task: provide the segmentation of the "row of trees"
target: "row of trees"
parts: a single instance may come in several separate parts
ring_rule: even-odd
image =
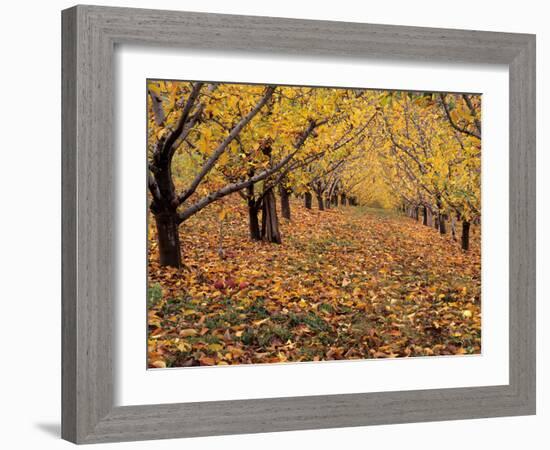
[[[448,222],[454,239],[456,235],[456,223],[462,223],[461,243],[463,250],[468,250],[471,223],[480,221],[481,153],[481,96],[462,94],[416,94],[394,93],[386,95],[385,101],[392,105],[384,108],[383,125],[386,142],[379,153],[383,161],[382,173],[392,192],[400,197],[402,209],[418,220],[422,217],[423,225],[436,227],[442,235],[448,232]]]
[[[156,81],[148,82],[148,183],[151,211],[156,224],[161,265],[182,266],[182,251],[179,238],[179,226],[202,209],[228,195],[239,194],[247,205],[250,239],[281,243],[275,195],[280,197],[282,217],[291,220],[290,196],[302,196],[305,208],[312,208],[313,197],[321,210],[339,204],[377,204],[383,207],[400,207],[418,214],[419,207],[436,218],[443,231],[448,217],[458,218],[464,225],[479,217],[479,165],[480,139],[479,96],[406,94],[364,90]]]

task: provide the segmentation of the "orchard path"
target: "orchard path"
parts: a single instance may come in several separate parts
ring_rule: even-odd
[[[479,229],[474,226],[470,252],[464,253],[448,235],[442,236],[434,229],[396,213],[360,207],[343,207],[324,211],[308,210],[296,199],[292,204],[292,222],[281,219],[282,245],[253,242],[248,239],[247,214],[242,204],[231,198],[224,206],[232,211],[222,226],[223,259],[219,257],[220,223],[216,207],[208,208],[185,222],[179,229],[186,268],[179,270],[159,267],[153,225],[150,230],[149,295],[149,362],[153,367],[252,363],[465,354],[480,353],[480,248]]]

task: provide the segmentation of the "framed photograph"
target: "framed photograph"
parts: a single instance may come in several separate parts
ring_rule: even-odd
[[[535,414],[535,39],[534,35],[87,6],[76,6],[63,12],[63,341],[62,437],[77,444]]]

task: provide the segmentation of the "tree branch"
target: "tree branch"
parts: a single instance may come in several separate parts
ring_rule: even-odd
[[[443,94],[439,94],[442,105],[444,109],[445,114],[451,126],[456,130],[460,132],[476,138],[481,139],[480,135],[469,130],[463,127],[461,127],[452,119],[449,108],[445,100],[445,95]]]
[[[164,162],[169,162],[173,156],[176,146],[174,145],[176,141],[180,136],[183,131],[189,116],[189,115],[202,88],[204,83],[195,83],[189,96],[185,104],[181,115],[175,129],[170,132],[166,139],[160,142],[159,141],[160,147],[155,153],[155,163],[160,162],[161,159]]]
[[[267,102],[272,95],[275,89],[275,86],[269,86],[260,100],[251,111],[236,124],[228,135],[219,145],[205,163],[199,173],[195,178],[187,190],[178,197],[177,202],[180,205],[192,195],[206,175],[207,175],[231,142],[238,136],[241,131],[253,118]]]
[[[232,193],[239,191],[265,179],[286,165],[294,155],[295,151],[283,159],[278,164],[267,170],[263,171],[244,181],[230,184],[219,190],[204,197],[200,200],[180,213],[178,215],[180,223],[184,221],[199,211],[213,202]]]
[[[154,178],[151,173],[149,168],[148,167],[147,174],[147,178],[148,188],[154,200],[160,202],[162,201],[162,197],[158,186]]]
[[[466,104],[469,109],[471,114],[474,119],[474,124],[480,136],[481,136],[482,132],[481,131],[481,123],[477,116],[477,112],[473,106],[473,105],[468,95],[464,94],[462,96]]]
[[[154,116],[155,123],[159,126],[163,123],[165,119],[164,112],[162,105],[162,101],[158,95],[154,93],[151,89],[148,89],[148,93],[151,99],[152,103],[152,108]]]

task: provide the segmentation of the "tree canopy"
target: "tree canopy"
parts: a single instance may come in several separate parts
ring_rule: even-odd
[[[290,194],[306,197],[306,206],[311,207],[311,195],[316,196],[319,208],[323,209],[339,201],[401,209],[417,217],[421,208],[427,224],[435,220],[443,233],[447,219],[471,222],[480,219],[481,99],[480,95],[405,92],[373,90],[278,86],[150,80],[148,84],[148,145],[150,206],[165,237],[161,247],[168,249],[172,241],[177,241],[177,227],[188,218],[225,196],[238,193],[251,209],[251,238],[282,242],[277,227],[277,217],[270,214],[272,198],[277,188],[283,196],[284,216],[291,217],[287,199]],[[182,257],[173,255],[166,258],[166,264],[180,266]],[[260,209],[263,215],[262,231],[255,224]]]

